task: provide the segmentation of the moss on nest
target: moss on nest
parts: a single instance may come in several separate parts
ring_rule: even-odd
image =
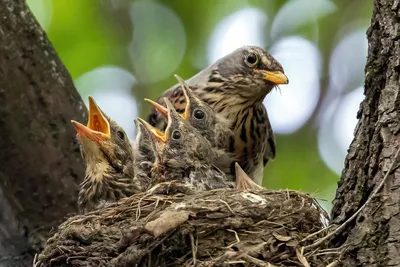
[[[71,217],[59,227],[48,241],[43,251],[37,258],[35,266],[210,266],[325,266],[332,260],[318,248],[313,251],[303,251],[302,247],[312,244],[316,240],[324,236],[327,219],[327,215],[310,196],[296,191],[253,190],[247,191],[227,190],[202,191],[191,195],[152,195],[144,193],[127,198],[102,209],[83,215]]]

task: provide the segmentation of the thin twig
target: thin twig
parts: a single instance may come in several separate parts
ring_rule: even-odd
[[[321,238],[312,244],[308,246],[305,247],[305,250],[311,249],[316,247],[318,246],[329,239],[333,236],[335,235],[345,227],[358,216],[363,209],[368,205],[380,190],[383,186],[385,182],[389,175],[393,170],[392,170],[396,162],[400,152],[400,147],[399,147],[388,170],[376,189],[373,192],[363,205],[348,219],[332,232],[325,236],[325,237]]]
[[[236,261],[228,261],[225,263],[230,264],[232,265],[233,264],[246,264],[247,262],[243,260],[240,261],[240,260]]]
[[[341,263],[337,260],[336,260],[331,263],[325,266],[328,267],[335,267],[339,265]]]
[[[33,260],[33,267],[36,267],[37,265],[37,261],[36,263],[38,254],[36,252]]]
[[[337,251],[336,252],[332,251],[333,252],[320,252],[312,255],[314,256],[329,255],[334,255],[341,254],[341,252]]]
[[[236,231],[229,229],[226,230],[232,232],[235,234],[236,241],[235,241],[231,244],[226,247],[223,248],[230,248],[239,243],[240,243],[240,239]]]
[[[140,219],[141,213],[141,201],[147,196],[145,195],[144,197],[140,198],[137,205],[138,205],[137,208],[135,216],[136,215],[135,221],[138,221],[139,217]]]
[[[277,267],[277,266],[268,262],[264,261],[262,261],[247,254],[244,254],[238,258],[243,259],[250,263],[257,265],[255,266],[266,267]]]
[[[194,238],[193,234],[190,234],[191,250],[192,250],[193,266],[196,266],[196,262],[197,246],[195,244]]]
[[[159,199],[158,197],[155,203],[154,209],[156,209],[158,206],[160,201],[160,197]]]
[[[337,252],[341,251],[344,246],[340,246],[342,247],[334,248],[324,249],[322,250],[318,248],[316,250],[307,252],[305,255],[306,257],[310,257],[315,255],[319,253],[336,252]]]
[[[313,233],[312,233],[301,240],[300,243],[302,243],[314,236],[319,234],[331,228],[333,226],[331,225],[329,226],[324,228],[317,231]]]
[[[302,249],[296,248],[296,255],[298,259],[303,265],[305,267],[310,267],[310,265],[306,258],[305,259],[304,252],[304,247],[300,248]]]
[[[227,202],[221,199],[218,200],[223,203],[224,203],[232,214],[234,214],[233,210],[232,209]]]

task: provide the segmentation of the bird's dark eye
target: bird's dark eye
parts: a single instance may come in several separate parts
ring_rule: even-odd
[[[180,131],[176,130],[174,131],[173,131],[172,135],[172,139],[177,140],[179,140],[181,138],[181,134]]]
[[[256,54],[252,53],[248,54],[245,60],[245,63],[250,67],[254,67],[258,62],[258,58]]]
[[[195,118],[200,120],[204,118],[205,117],[205,113],[201,110],[200,109],[196,109],[194,112],[194,116]]]
[[[124,135],[125,136],[123,132],[121,131],[117,131],[117,134],[120,139],[124,139]]]

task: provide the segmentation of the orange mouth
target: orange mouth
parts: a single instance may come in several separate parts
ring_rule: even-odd
[[[85,136],[94,141],[98,142],[110,139],[111,135],[110,126],[108,121],[104,115],[91,96],[89,96],[89,118],[87,126],[85,126],[77,121],[71,120],[75,127],[77,132],[81,136]]]
[[[106,135],[100,132],[91,130],[91,129],[76,121],[72,120],[71,121],[74,125],[78,135],[83,137],[84,136],[98,143],[101,141],[104,141],[109,139],[109,136]]]
[[[167,143],[168,137],[166,136],[168,135],[161,132],[161,131],[151,125],[146,121],[139,117],[137,117],[137,120],[143,124],[148,130],[148,131],[152,133],[152,134],[156,139],[158,141],[164,144]]]
[[[108,121],[94,100],[93,97],[89,96],[89,118],[87,126],[89,129],[102,133],[106,136],[111,137],[110,125]]]
[[[152,105],[160,114],[166,118],[168,117],[168,109],[160,104],[156,102],[146,98],[144,100]],[[189,102],[187,98],[186,99],[186,103],[185,112],[179,115],[182,117],[182,118],[186,120],[188,118],[189,110]],[[186,98],[186,95],[185,96]]]
[[[181,114],[182,118],[186,120],[188,117],[189,119],[190,111],[190,103],[189,90],[188,86],[184,80],[179,76],[176,73],[174,76],[178,81],[181,86],[186,101],[186,105],[185,110],[183,114]]]
[[[156,102],[152,100],[145,98],[144,99],[144,100],[152,105],[157,111],[158,112],[165,117],[169,116],[168,115],[168,113],[167,108]]]

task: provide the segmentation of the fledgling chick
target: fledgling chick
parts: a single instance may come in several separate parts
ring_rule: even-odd
[[[229,149],[230,139],[235,137],[228,122],[225,118],[218,114],[206,103],[196,96],[183,79],[179,76],[175,75],[179,83],[184,94],[186,105],[183,113],[179,115],[186,120],[208,140],[209,140],[212,146],[222,149],[227,150]],[[148,102],[161,114],[165,117],[167,117],[167,108],[156,102],[149,99],[144,100]]]
[[[155,161],[155,154],[154,149],[151,138],[151,132],[143,124],[139,119],[135,119],[134,121],[136,128],[137,133],[135,142],[136,146],[134,149],[134,161],[135,175],[140,182],[143,188],[146,188],[150,181],[151,177],[151,170]]]
[[[133,150],[128,137],[122,127],[103,113],[97,105],[92,97],[89,97],[89,120],[87,126],[73,120],[71,121],[74,125],[77,132],[77,139],[79,139],[81,152],[86,164],[86,168],[85,179],[80,185],[78,200],[78,205],[81,212],[87,212],[97,208],[101,205],[109,202],[113,202],[141,191],[141,187],[134,175],[133,158]]]
[[[215,162],[215,166],[221,169],[226,175],[230,176],[234,175],[233,161],[234,155],[233,153],[228,153],[230,142],[234,137],[233,131],[229,127],[227,120],[217,113],[206,103],[194,95],[192,91],[181,77],[175,75],[179,82],[184,93],[186,104],[184,112],[180,116],[185,120],[210,142],[218,159]],[[144,99],[148,102],[153,105],[156,110],[166,118],[168,114],[167,108],[154,101],[148,99]],[[231,162],[233,166],[228,166],[227,161]]]
[[[226,176],[220,169],[215,166],[217,156],[208,140],[204,137],[192,126],[183,119],[175,110],[173,106],[168,99],[165,99],[167,105],[168,119],[167,127],[164,134],[143,120],[139,118],[152,134],[156,153],[156,159],[152,171],[153,184],[168,181],[181,181],[189,185],[195,190],[208,190],[218,188],[233,187],[233,182],[228,180]],[[229,167],[232,164],[228,161],[227,163]]]

